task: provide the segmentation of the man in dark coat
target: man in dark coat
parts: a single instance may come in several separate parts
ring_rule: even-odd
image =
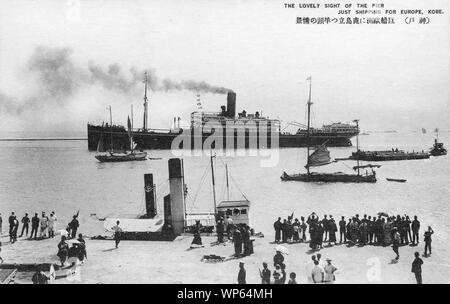
[[[345,218],[346,217],[342,216],[340,221],[339,222],[340,241],[341,244],[342,242],[343,238],[344,240],[344,244],[346,241],[346,223]]]
[[[417,284],[422,284],[422,271],[421,267],[423,263],[423,261],[419,256],[419,252],[415,252],[415,258],[412,264],[412,266],[411,273],[412,271],[415,275],[415,279],[416,277]]]
[[[262,282],[260,283],[265,284],[270,284],[271,272],[268,268],[268,266],[266,262],[263,262],[263,269],[260,273],[260,275]]]
[[[223,243],[224,235],[224,229],[225,229],[223,220],[224,219],[220,218],[217,223],[216,229],[217,231],[218,243]]]
[[[244,267],[244,263],[242,262],[239,263],[239,267],[238,280],[238,284],[246,284],[246,271]]]
[[[242,249],[242,235],[240,230],[236,225],[233,234],[233,240],[235,252],[235,257],[239,257],[241,255]]]
[[[39,228],[40,220],[38,216],[38,213],[35,213],[35,215],[32,219],[31,221],[32,227],[30,237],[30,239],[33,238],[33,233],[35,240],[37,237],[37,233]]]
[[[23,217],[21,221],[23,225],[20,237],[22,237],[24,233],[25,230],[25,235],[28,236],[28,233],[30,220],[28,216],[28,213],[26,213],[24,217]]]
[[[427,231],[425,232],[424,237],[425,247],[424,251],[424,255],[427,256],[427,249],[429,250],[429,254],[431,254],[431,244],[432,240],[431,237],[434,232],[430,226],[429,226]]]
[[[283,243],[287,242],[288,232],[288,226],[287,221],[288,220],[284,219],[282,224],[281,227],[282,236],[281,234],[282,241]]]
[[[418,221],[417,216],[414,216],[414,219],[411,224],[412,236],[412,241],[413,245],[418,244],[419,242],[419,235],[420,225],[420,221]]]
[[[280,216],[277,221],[273,224],[275,231],[275,242],[278,243],[280,242],[281,238],[281,231],[282,227],[281,218]]]
[[[336,244],[336,238],[337,226],[333,218],[331,219],[330,219],[328,223],[329,237],[329,246],[332,243]]]
[[[72,239],[76,238],[76,236],[77,230],[79,226],[79,222],[76,215],[74,215],[72,220],[69,225],[71,233],[71,237]]]
[[[10,215],[8,220],[9,224],[9,233],[11,236],[15,223],[15,219],[16,217],[14,212],[12,212],[11,215]]]

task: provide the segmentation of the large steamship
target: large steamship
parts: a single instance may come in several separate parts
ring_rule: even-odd
[[[244,110],[236,115],[236,93],[230,91],[227,95],[227,105],[221,106],[221,112],[210,112],[196,111],[191,113],[190,127],[187,129],[180,127],[180,119],[174,118],[174,127],[170,129],[154,129],[148,128],[148,116],[147,81],[144,81],[145,85],[143,127],[139,129],[127,130],[124,126],[107,124],[95,125],[88,123],[87,128],[89,150],[96,150],[100,139],[105,149],[125,149],[129,143],[129,134],[131,134],[139,149],[173,149],[172,144],[179,135],[191,138],[183,141],[174,148],[189,148],[194,149],[203,148],[208,149],[213,148],[217,141],[212,141],[212,145],[207,147],[203,145],[208,138],[221,137],[222,146],[229,149],[242,148],[302,147],[307,147],[307,127],[295,122],[291,124],[298,127],[297,131],[293,133],[281,131],[280,120],[264,117],[258,112],[250,114]],[[356,125],[343,123],[335,123],[324,125],[320,128],[309,128],[309,146],[320,145],[327,141],[327,146],[344,147],[352,145],[350,139],[358,134],[359,130]],[[272,140],[279,140],[277,144]],[[114,147],[110,147],[111,143],[114,143]]]

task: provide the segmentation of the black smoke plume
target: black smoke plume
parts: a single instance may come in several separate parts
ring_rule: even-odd
[[[102,87],[122,94],[126,94],[138,89],[142,89],[144,72],[147,72],[147,81],[149,90],[166,92],[187,90],[202,93],[225,94],[232,90],[222,87],[212,85],[204,81],[160,79],[153,68],[139,69],[132,67],[124,70],[117,62],[106,67],[92,62],[83,67],[76,64],[71,57],[73,51],[69,48],[52,48],[40,46],[35,49],[26,66],[26,72],[32,76],[37,82],[36,90],[29,92],[29,97],[21,99],[5,95],[0,90],[0,111],[5,111],[11,114],[21,114],[25,108],[29,109],[37,106],[41,103],[53,102],[57,104],[63,104],[80,90],[85,87],[98,85]]]

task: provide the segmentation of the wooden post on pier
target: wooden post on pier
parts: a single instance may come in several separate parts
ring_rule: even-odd
[[[156,191],[155,190],[155,186],[153,182],[153,174],[145,174],[144,177],[145,191],[145,195],[146,217],[148,218],[152,218],[156,216],[157,212],[155,201],[155,195]]]

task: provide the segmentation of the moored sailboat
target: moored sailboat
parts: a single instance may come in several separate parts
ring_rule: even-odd
[[[128,150],[122,152],[114,151],[112,147],[113,147],[113,143],[112,130],[111,131],[111,137],[110,150],[104,152],[102,138],[100,138],[97,149],[97,153],[94,157],[101,162],[117,162],[134,161],[138,161],[147,160],[147,152],[141,151],[136,150],[136,145],[133,140],[132,131],[132,124],[128,116],[128,131],[129,141],[130,145]],[[112,129],[112,116],[111,107],[109,107],[110,113],[110,123]]]
[[[371,173],[367,173],[364,175],[360,174],[360,170],[359,159],[357,161],[357,166],[353,169],[357,170],[357,174],[346,174],[341,172],[329,173],[319,173],[310,171],[310,167],[323,166],[336,162],[336,160],[332,161],[329,152],[326,147],[326,142],[320,146],[316,147],[313,153],[310,155],[310,144],[307,145],[307,162],[305,166],[307,173],[288,174],[285,171],[280,178],[283,181],[320,182],[333,182],[356,183],[376,183],[376,174],[373,168]],[[308,120],[307,127],[308,135],[309,137],[310,123],[310,109],[312,104],[311,99],[311,92],[312,80],[310,76],[308,79],[310,82],[309,86],[308,113]],[[359,140],[357,134],[357,151],[359,151]],[[353,121],[356,123],[359,131],[358,120]]]

